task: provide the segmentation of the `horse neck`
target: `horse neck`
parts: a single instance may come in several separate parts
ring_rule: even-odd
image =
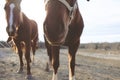
[[[28,19],[28,18],[22,11],[20,14],[21,18],[20,16],[20,21],[21,23],[25,23]]]
[[[22,28],[24,26],[28,26],[27,23],[28,25],[30,20],[22,11],[21,14],[22,17],[20,25]]]

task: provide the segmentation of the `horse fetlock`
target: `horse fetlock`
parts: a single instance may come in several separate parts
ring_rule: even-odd
[[[16,72],[19,74],[23,73],[23,69],[21,68]]]
[[[29,76],[28,74],[25,78],[28,80],[33,80],[33,78],[31,74]]]
[[[49,63],[47,61],[45,71],[49,72],[50,70]]]
[[[53,72],[52,80],[58,80],[57,72],[56,74]]]
[[[76,76],[73,76],[69,77],[69,80],[76,80],[75,77]]]

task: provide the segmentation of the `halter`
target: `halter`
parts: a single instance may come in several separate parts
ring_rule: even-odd
[[[77,0],[75,3],[73,7],[72,8],[66,0],[58,0],[65,5],[69,11],[69,15],[71,19],[72,20],[74,16],[73,14],[76,9],[77,9],[78,5],[77,4]]]
[[[67,10],[68,8],[70,20],[67,25],[68,27],[69,25],[73,19],[74,18],[74,14],[76,10],[78,7],[77,0],[74,4],[72,8],[69,3],[65,0],[57,0],[60,2],[65,6],[66,6]],[[60,46],[56,44],[58,43],[55,44],[52,44],[49,40],[45,34],[46,39],[50,45],[51,43],[53,47],[54,46]],[[50,0],[45,0],[44,5],[45,3],[45,7],[47,5]]]
[[[74,12],[78,7],[77,0],[74,4],[72,8],[69,3],[65,0],[57,0],[60,2],[65,5],[68,10],[69,10],[69,14],[71,20],[70,19],[70,23],[73,18],[74,16]],[[47,3],[51,0],[45,0],[45,5],[47,5]]]

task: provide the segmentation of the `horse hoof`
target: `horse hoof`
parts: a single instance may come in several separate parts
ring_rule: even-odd
[[[28,80],[33,80],[33,79],[32,75],[27,75],[26,78]]]
[[[50,69],[48,68],[45,69],[46,72],[50,72]]]
[[[50,66],[48,62],[46,65],[45,71],[47,72],[50,72]]]
[[[35,65],[34,61],[33,63],[32,61],[32,65]]]
[[[23,73],[23,70],[18,70],[17,73],[19,74]]]

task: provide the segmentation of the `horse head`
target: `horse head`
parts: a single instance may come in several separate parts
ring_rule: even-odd
[[[78,8],[77,0],[45,0],[45,4],[46,16],[43,26],[44,26],[44,30],[45,38],[49,44],[56,45],[62,44],[64,43],[68,33],[69,29],[69,25],[71,25],[71,21],[72,21],[76,12]],[[90,0],[86,0],[88,1]]]
[[[20,26],[21,20],[21,13],[22,15],[20,7],[21,0],[6,0],[6,3],[4,8],[6,15],[7,26],[6,30],[9,36],[16,36],[17,31],[19,26]]]
[[[44,24],[44,31],[45,37],[49,44],[56,45],[58,45],[63,44],[66,38],[69,28],[68,26],[69,26],[71,20],[70,15],[70,14],[73,10],[75,4],[76,6],[76,0],[45,0],[45,4],[46,16],[45,20],[43,26]]]

